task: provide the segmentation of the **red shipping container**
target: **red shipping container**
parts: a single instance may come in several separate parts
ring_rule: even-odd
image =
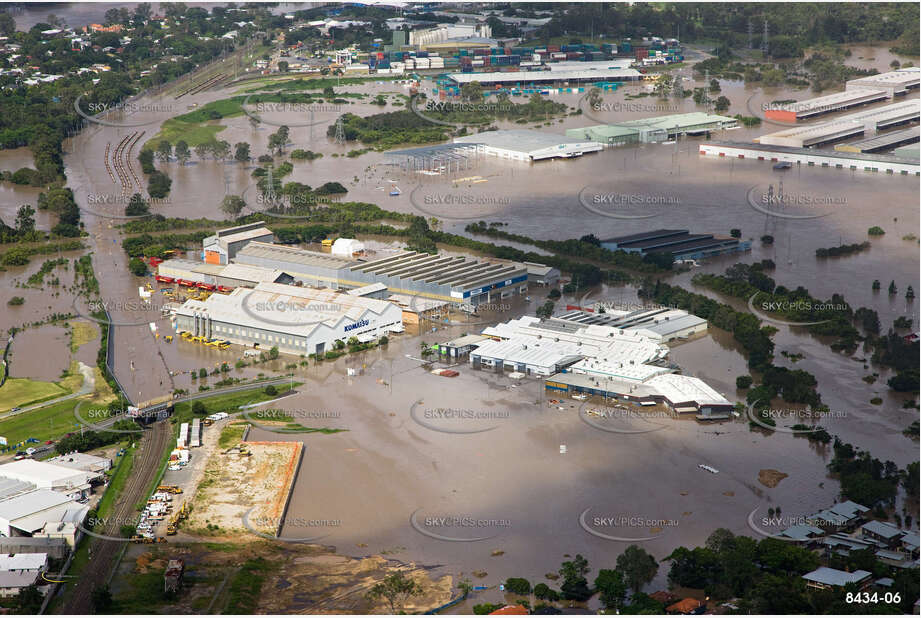
[[[547,49],[549,53],[550,52],[558,52],[560,51],[560,47],[555,45],[548,45]]]
[[[384,56],[383,52],[377,52],[377,59],[379,59],[379,60],[384,58]]]
[[[637,48],[636,50],[636,54],[635,56],[637,60],[641,60],[648,57],[648,49],[646,48]]]

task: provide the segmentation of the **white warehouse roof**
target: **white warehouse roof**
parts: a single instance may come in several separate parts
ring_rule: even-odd
[[[453,143],[476,144],[481,144],[489,148],[516,152],[525,154],[533,159],[537,159],[599,151],[603,149],[603,145],[597,142],[572,138],[563,135],[559,135],[530,130],[499,130],[497,131],[488,131],[455,138]]]
[[[35,484],[38,488],[77,487],[86,484],[89,480],[97,478],[100,474],[83,471],[30,459],[24,459],[0,465],[0,476],[6,477]]]

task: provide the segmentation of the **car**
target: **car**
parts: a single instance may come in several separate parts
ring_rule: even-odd
[[[11,412],[17,412],[21,410],[21,407],[13,407],[11,410]]]
[[[47,445],[52,445],[54,444],[54,440],[49,440],[44,443]]]
[[[26,454],[31,456],[32,455],[37,451],[35,450],[37,449],[29,447],[31,448],[26,449]]]
[[[790,169],[792,168],[792,163],[787,161],[781,161],[773,165],[773,169],[779,171]]]

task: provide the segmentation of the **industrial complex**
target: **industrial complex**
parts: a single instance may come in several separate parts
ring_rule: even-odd
[[[578,139],[590,139],[612,147],[639,143],[663,142],[683,135],[705,135],[712,131],[736,128],[740,125],[735,118],[698,112],[675,114],[643,119],[630,120],[612,124],[599,125],[567,130],[566,136]]]
[[[918,120],[920,107],[917,100],[909,100],[843,116],[825,122],[798,127],[793,127],[777,132],[761,136],[754,141],[764,145],[795,147],[799,148],[817,146],[843,140],[847,138],[862,135],[866,137],[882,130]]]
[[[795,102],[772,105],[765,110],[765,115],[768,119],[791,122],[810,119],[821,115],[845,110],[889,99],[906,94],[909,89],[918,88],[921,68],[911,67],[886,73],[859,78],[847,81],[845,91]]]
[[[601,396],[606,399],[637,403],[644,405],[665,404],[675,413],[694,413],[702,420],[726,419],[735,405],[698,378],[679,374],[667,363],[668,347],[662,343],[706,332],[706,321],[679,310],[650,309],[633,312],[622,311],[611,314],[610,318],[582,310],[570,311],[558,317],[544,319],[527,316],[485,328],[479,336],[469,336],[446,343],[445,351],[449,356],[468,355],[471,366],[478,369],[543,377],[547,391]]]

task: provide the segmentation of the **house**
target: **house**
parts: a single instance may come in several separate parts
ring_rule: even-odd
[[[864,515],[870,511],[869,508],[851,501],[846,501],[841,503],[837,503],[828,509],[819,512],[810,516],[806,517],[806,521],[809,525],[821,528],[827,532],[829,531],[836,532],[841,530],[850,528],[860,523]]]
[[[678,596],[663,590],[660,590],[649,594],[649,597],[667,607],[673,604],[679,600]]]
[[[887,548],[892,548],[897,546],[905,532],[888,523],[874,520],[863,525],[860,529],[860,533],[861,537],[875,542]]]
[[[872,575],[871,573],[863,570],[859,570],[852,572],[848,572],[826,567],[819,567],[819,568],[802,576],[806,583],[807,587],[821,590],[842,587],[851,584],[855,584],[862,589],[869,583]]]
[[[669,606],[665,610],[667,614],[699,615],[705,612],[707,607],[705,602],[692,598],[688,597]]]
[[[813,526],[801,524],[796,524],[780,532],[780,536],[787,538],[798,544],[809,545],[817,541],[819,537],[824,536],[825,532],[820,528]]]

